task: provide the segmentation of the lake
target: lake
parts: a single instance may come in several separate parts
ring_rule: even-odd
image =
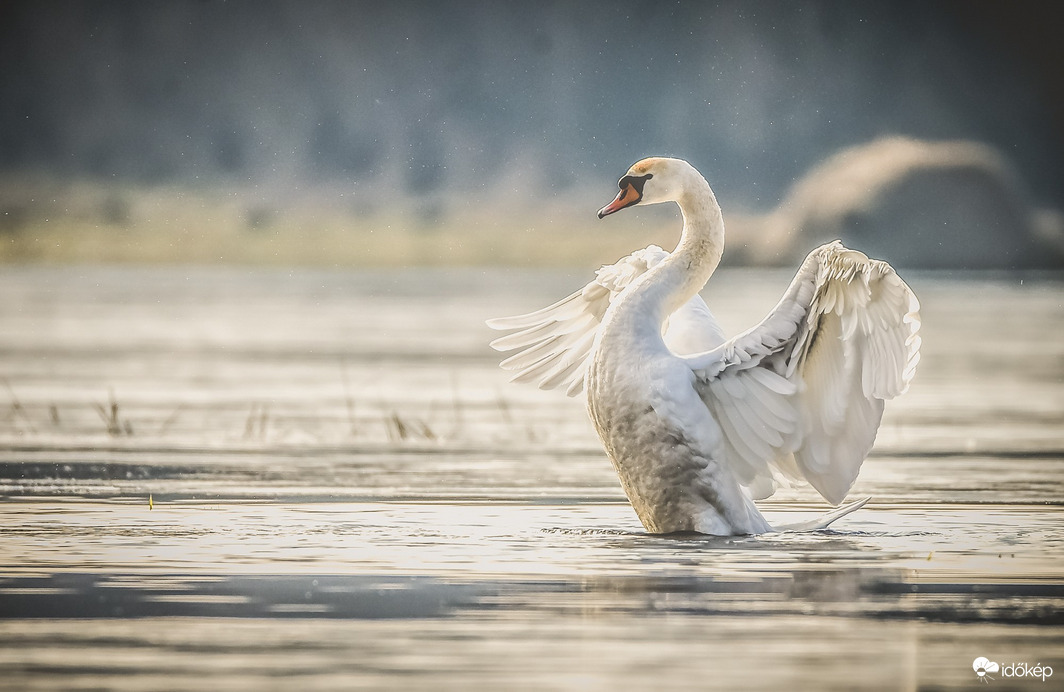
[[[873,497],[869,505],[822,532],[732,538],[647,536],[627,503],[578,399],[508,384],[483,319],[539,308],[579,287],[590,272],[487,269],[346,271],[225,268],[5,267],[0,274],[0,689],[10,690],[689,689],[972,689],[982,681],[1002,689],[1059,689],[1064,673],[1064,289],[1061,276],[904,274],[923,302],[923,358],[911,391],[888,406],[876,445],[851,495]],[[722,269],[703,294],[731,334],[753,324],[773,305],[791,278],[786,271]],[[787,488],[762,505],[773,524],[814,517],[828,509],[813,490]],[[980,656],[1001,664],[981,679],[971,664]]]

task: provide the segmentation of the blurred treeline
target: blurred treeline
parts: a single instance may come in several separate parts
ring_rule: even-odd
[[[582,218],[567,225],[570,213],[589,214],[606,200],[614,182],[636,158],[661,153],[686,157],[708,176],[742,237],[743,219],[772,211],[810,169],[839,150],[893,134],[928,140],[972,140],[1000,152],[1025,201],[1034,207],[1064,207],[1061,57],[1053,4],[953,2],[335,2],[108,1],[104,2],[6,2],[0,12],[0,222],[8,259],[143,259],[382,262],[553,260],[542,238],[568,236],[561,261],[579,261],[603,245],[603,229]],[[642,222],[630,219],[616,224],[635,238]],[[587,227],[585,242],[569,237]]]

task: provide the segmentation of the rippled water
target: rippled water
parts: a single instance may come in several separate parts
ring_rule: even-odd
[[[924,304],[924,358],[913,390],[889,406],[876,448],[852,493],[875,499],[825,532],[732,538],[646,536],[625,500],[578,401],[505,383],[482,319],[541,306],[579,285],[579,274],[491,270],[340,272],[219,269],[7,268],[0,277],[0,682],[0,689],[493,689],[860,689],[973,688],[975,657],[1060,668],[1052,679],[995,679],[998,688],[1054,689],[1064,678],[1064,387],[1064,284],[1051,277],[909,277]],[[787,285],[786,272],[727,271],[704,294],[732,332],[760,318]],[[764,507],[774,524],[811,517],[827,509],[808,488],[783,491]]]

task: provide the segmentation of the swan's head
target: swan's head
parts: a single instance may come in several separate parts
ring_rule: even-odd
[[[620,191],[612,202],[599,210],[598,215],[600,219],[608,215],[637,204],[653,204],[667,202],[677,202],[696,180],[705,184],[701,175],[687,161],[671,158],[654,157],[644,159],[634,164],[618,182]]]

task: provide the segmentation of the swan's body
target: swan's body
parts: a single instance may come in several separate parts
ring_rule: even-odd
[[[885,401],[906,390],[919,358],[919,302],[890,266],[831,242],[809,254],[779,304],[761,323],[728,341],[698,294],[719,263],[724,244],[724,225],[719,205],[704,178],[684,160],[654,158],[637,162],[620,182],[621,192],[599,217],[639,203],[677,202],[685,221],[679,244],[671,254],[651,246],[599,271],[595,280],[559,303],[527,315],[488,321],[493,328],[520,330],[492,342],[500,350],[523,349],[502,364],[517,371],[516,381],[538,381],[542,388],[566,387],[570,396],[586,389],[588,412],[638,517],[649,532],[694,531],[716,535],[755,534],[773,530],[753,503],[790,480],[807,480],[833,505],[843,500],[873,444]],[[862,505],[863,501],[842,508],[802,528],[819,528]]]

